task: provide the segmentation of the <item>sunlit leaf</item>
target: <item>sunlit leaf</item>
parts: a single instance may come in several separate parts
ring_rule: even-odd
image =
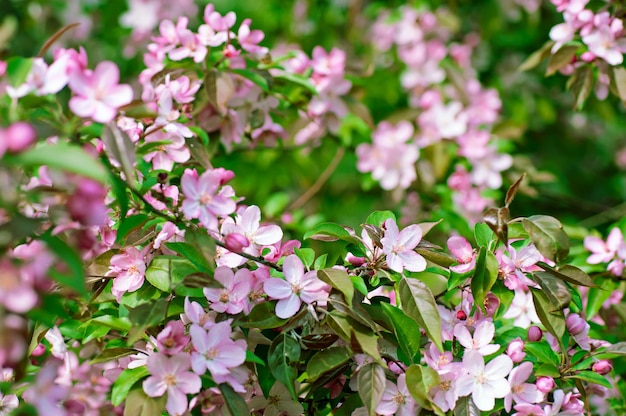
[[[441,320],[434,296],[426,284],[417,279],[403,277],[398,285],[401,302],[401,308],[405,314],[417,322],[420,327],[424,329],[428,337],[430,338],[440,351],[443,351],[441,332]]]
[[[111,401],[114,406],[119,406],[124,400],[135,383],[149,375],[149,372],[146,366],[142,366],[131,369],[124,369],[114,381],[111,391]]]
[[[313,355],[307,364],[306,370],[310,382],[317,380],[321,375],[340,367],[353,358],[354,354],[348,347],[332,347],[324,350],[320,351]]]
[[[556,219],[552,217],[543,215],[535,215],[522,220],[523,226],[528,232],[537,249],[546,257],[558,263],[564,259],[568,255],[570,244],[569,239],[560,222]]]
[[[273,341],[268,354],[268,365],[273,376],[280,382],[286,386],[291,395],[294,400],[298,400],[295,388],[295,382],[298,372],[295,366],[299,360],[301,351],[299,343],[293,338],[286,334],[280,334]]]
[[[341,292],[344,296],[348,305],[352,305],[352,301],[354,294],[354,286],[349,276],[345,271],[332,268],[317,271],[318,278]]]
[[[386,380],[383,367],[375,363],[369,363],[362,367],[358,374],[357,378],[359,395],[370,416],[374,416],[376,414],[375,410],[381,400],[386,384]]]

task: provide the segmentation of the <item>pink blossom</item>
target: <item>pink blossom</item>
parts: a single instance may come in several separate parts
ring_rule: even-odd
[[[382,415],[413,416],[416,412],[416,403],[409,391],[406,382],[406,374],[402,373],[397,380],[397,385],[387,379],[386,386],[381,399],[376,409],[376,413]]]
[[[301,260],[295,255],[291,255],[285,258],[283,265],[283,269],[285,280],[277,278],[272,278],[265,281],[264,286],[265,293],[272,298],[279,300],[276,305],[276,315],[280,318],[285,319],[294,315],[300,308],[302,302],[309,304],[315,301],[327,299],[329,289],[328,285],[317,278],[317,271],[310,271],[304,274],[304,267]]]
[[[514,318],[514,325],[523,328],[528,328],[531,323],[540,323],[540,321],[535,310],[535,309],[531,292],[526,292],[520,289],[516,289],[514,298],[509,308],[503,316],[503,318],[509,319]]]
[[[15,153],[20,153],[32,145],[36,139],[36,131],[31,125],[25,122],[15,122],[5,129],[0,128],[0,159],[6,152]]]
[[[215,280],[221,284],[224,288],[204,288],[204,294],[209,302],[212,309],[218,312],[225,312],[229,314],[236,314],[241,312],[246,306],[251,288],[252,279],[253,279],[251,272],[247,269],[240,269],[235,273],[228,267],[221,266],[215,269]]]
[[[360,172],[372,172],[372,178],[379,181],[382,188],[386,190],[391,190],[397,188],[407,189],[417,177],[415,169],[415,164],[419,157],[419,148],[414,144],[402,144],[392,149],[363,143],[358,145],[356,151],[358,159],[357,167]]]
[[[179,61],[188,58],[192,58],[197,63],[203,62],[208,52],[208,48],[204,45],[200,36],[187,29],[185,29],[178,32],[178,40],[181,45],[173,49],[168,52],[168,57],[174,61]]]
[[[186,394],[194,394],[200,391],[202,382],[198,375],[190,371],[191,364],[189,355],[186,353],[179,353],[169,357],[159,353],[149,356],[147,363],[147,367],[151,375],[143,383],[143,389],[146,394],[151,397],[159,397],[167,392],[167,399],[166,408],[169,413],[173,415],[182,415],[187,411],[188,403]]]
[[[526,403],[515,404],[514,409],[517,411],[511,416],[546,416],[546,415],[542,408],[538,405]]]
[[[600,238],[595,236],[587,236],[584,240],[584,247],[592,253],[587,259],[587,263],[594,264],[605,263],[611,261],[620,250],[624,250],[626,249],[623,236],[621,230],[618,228],[613,228],[607,238],[606,242]]]
[[[208,312],[197,302],[191,302],[187,296],[184,302],[184,314],[181,314],[181,320],[185,323],[191,323],[200,327],[207,330],[211,328],[215,323],[216,312],[212,311]]]
[[[191,326],[190,331],[193,345],[195,349],[191,357],[193,371],[201,375],[208,369],[213,377],[218,376],[225,376],[231,371],[230,369],[238,366],[244,363],[246,355],[246,344],[245,340],[241,339],[235,341],[231,340],[232,332],[229,321],[222,321],[214,325],[207,331],[201,327],[196,325]]]
[[[447,372],[439,373],[439,382],[437,385],[430,389],[429,394],[432,398],[433,402],[443,411],[446,412],[449,410],[454,409],[458,398],[456,383],[459,375],[457,371],[451,371]]]
[[[182,189],[185,196],[182,206],[182,211],[188,219],[198,218],[201,224],[206,228],[210,230],[216,230],[218,224],[217,215],[225,216],[234,212],[236,208],[236,204],[232,199],[217,193],[221,180],[222,175],[220,171],[214,170],[207,170],[199,178],[195,168],[194,170],[186,169],[182,177],[181,182]]]
[[[504,398],[504,407],[508,413],[511,409],[513,401],[517,404],[522,403],[537,403],[543,401],[543,393],[537,390],[536,385],[526,382],[532,373],[533,367],[532,363],[528,362],[524,362],[512,370],[508,378],[508,380],[510,387],[510,391]]]
[[[141,250],[134,247],[127,247],[124,252],[113,256],[110,261],[110,266],[109,271],[105,274],[108,276],[114,276],[113,285],[111,290],[119,302],[124,293],[129,292],[133,292],[139,289],[144,283],[146,267],[146,255],[151,246],[147,246]]]
[[[269,51],[266,47],[262,47],[258,45],[264,38],[264,33],[259,30],[250,30],[250,26],[251,20],[246,18],[241,24],[238,31],[238,40],[242,48],[248,52],[253,54],[257,54],[261,55],[265,54]]]
[[[101,227],[107,224],[107,208],[104,202],[107,192],[103,185],[94,180],[86,178],[80,178],[74,192],[67,200],[66,206],[72,220],[77,221],[83,225],[88,226],[96,226]]]
[[[450,270],[462,274],[474,269],[476,260],[476,255],[468,241],[464,237],[454,236],[448,239],[447,244],[448,248],[452,254],[460,264],[450,267]]]
[[[384,236],[381,240],[383,250],[387,257],[387,264],[390,269],[399,273],[406,269],[413,272],[419,272],[426,269],[426,260],[414,250],[422,239],[422,229],[417,225],[411,225],[405,228],[400,232],[394,219],[387,219],[384,224],[385,232]]]
[[[43,367],[39,369],[34,383],[22,394],[25,401],[34,405],[37,409],[39,414],[43,414],[53,416],[66,416],[66,411],[61,408],[61,402],[68,397],[69,389],[65,386],[60,385],[56,381],[59,370],[63,362],[57,359],[52,359],[47,361]]]
[[[23,268],[18,269],[7,257],[0,261],[0,304],[10,311],[18,313],[25,313],[34,307],[38,301],[38,296],[33,287],[32,283],[22,278],[22,272]]]
[[[183,323],[177,320],[168,322],[163,330],[158,334],[156,339],[159,352],[169,355],[174,355],[180,353],[188,344],[190,340],[189,336],[184,334],[185,329]]]
[[[154,150],[144,155],[144,160],[152,162],[154,170],[164,170],[169,172],[173,169],[174,162],[179,163],[183,163],[190,159],[190,151],[186,145],[185,138],[175,132],[168,132],[163,130],[159,130],[150,133],[145,139],[145,143],[149,143],[164,142]]]
[[[17,396],[13,394],[4,395],[0,392],[0,416],[8,416],[15,409],[19,406],[19,401]]]
[[[617,38],[623,32],[623,24],[621,19],[615,18],[608,24],[602,24],[598,25],[589,33],[582,36],[582,40],[588,47],[590,52],[598,57],[604,59],[609,65],[620,65],[623,61],[623,53],[626,52],[626,40]]]
[[[71,89],[76,95],[70,99],[69,104],[70,109],[77,115],[81,117],[89,117],[98,122],[105,123],[112,121],[115,117],[119,108],[130,103],[133,98],[133,92],[130,86],[125,84],[118,84],[119,76],[119,71],[117,66],[113,62],[105,61],[98,64],[95,70],[74,71],[69,81],[69,85]]]
[[[524,351],[524,342],[518,337],[510,342],[506,349],[506,353],[511,359],[515,363],[521,362],[527,354]]]
[[[470,333],[467,327],[462,324],[457,324],[454,329],[454,335],[462,346],[465,347],[466,352],[471,351],[478,351],[482,356],[490,355],[496,352],[501,347],[497,344],[490,344],[495,334],[495,327],[493,323],[489,321],[481,321],[476,327],[473,336]]]
[[[511,371],[513,367],[513,363],[509,357],[505,355],[501,355],[495,358],[485,366],[484,359],[480,352],[476,351],[465,351],[463,358],[463,367],[465,374],[461,375],[457,381],[457,392],[459,396],[467,396],[472,394],[472,398],[477,407],[482,411],[491,411],[495,406],[495,399],[505,397],[510,391],[510,387],[505,378]]]

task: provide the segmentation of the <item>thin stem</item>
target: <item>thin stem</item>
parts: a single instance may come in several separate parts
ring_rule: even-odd
[[[306,204],[322,187],[334,172],[343,157],[345,153],[345,149],[343,147],[339,147],[336,154],[327,167],[312,186],[295,201],[285,210],[288,211],[292,211]]]
[[[278,266],[277,264],[270,262],[266,260],[260,256],[257,257],[243,252],[236,252],[234,253],[249,260],[251,260],[264,265],[272,268],[282,273],[282,267]],[[211,236],[215,241],[217,245],[227,250],[229,250],[224,243],[218,240]]]

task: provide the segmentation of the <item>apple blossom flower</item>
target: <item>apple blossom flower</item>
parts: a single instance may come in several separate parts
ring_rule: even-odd
[[[432,398],[432,400],[442,411],[446,412],[449,410],[454,409],[459,396],[458,397],[456,383],[459,376],[458,372],[454,371],[439,372],[439,383],[430,389],[429,394]]]
[[[317,271],[314,270],[304,273],[304,265],[298,256],[294,255],[290,255],[284,259],[283,268],[285,280],[278,278],[273,278],[266,280],[263,285],[266,294],[273,299],[278,299],[276,306],[276,314],[279,318],[286,319],[296,314],[300,308],[302,302],[310,304],[316,301],[325,301],[328,296],[329,286],[317,277]]]
[[[511,416],[546,416],[546,414],[542,408],[539,405],[527,403],[515,404],[514,409],[517,411]]]
[[[217,170],[208,170],[198,177],[196,170],[186,169],[182,177],[181,182],[182,189],[185,196],[182,206],[182,210],[186,218],[191,219],[198,218],[201,224],[206,228],[210,230],[216,230],[218,223],[217,216],[224,216],[229,215],[234,212],[236,208],[236,204],[232,199],[217,192],[221,182],[222,173]]]
[[[205,310],[198,302],[190,301],[188,297],[186,297],[184,303],[184,312],[185,313],[181,314],[181,319],[185,324],[190,323],[193,325],[196,325],[206,330],[210,329],[215,324],[216,312],[214,311],[206,312]]]
[[[190,356],[186,353],[180,353],[168,357],[165,354],[155,353],[148,358],[147,367],[150,372],[151,376],[143,381],[143,389],[146,394],[151,397],[159,397],[163,395],[167,392],[167,399],[166,408],[169,413],[173,415],[182,415],[187,411],[188,403],[186,394],[194,394],[200,391],[202,383],[200,377],[196,374],[190,371],[191,365]]]
[[[616,18],[610,22],[598,25],[589,33],[582,36],[583,41],[594,55],[605,60],[610,65],[620,65],[623,61],[623,53],[626,52],[626,39],[620,39],[619,36],[624,31],[622,19]]]
[[[152,162],[154,170],[164,170],[169,172],[173,169],[174,162],[179,163],[183,163],[190,159],[190,152],[186,144],[184,137],[175,132],[168,132],[164,130],[159,130],[150,133],[145,139],[145,143],[152,143],[163,142],[156,149],[144,155],[144,161]]]
[[[247,403],[251,414],[256,414],[256,412],[265,409],[263,413],[265,415],[279,415],[298,416],[304,413],[304,408],[299,402],[293,400],[290,393],[284,385],[279,382],[275,382],[270,390],[267,400],[262,394],[255,396]]]
[[[45,339],[49,342],[51,346],[50,350],[53,356],[61,360],[65,359],[68,351],[64,340],[59,328],[56,326],[47,331],[45,335]]]
[[[0,261],[0,305],[13,312],[18,313],[25,313],[34,307],[37,303],[39,299],[38,295],[34,288],[32,283],[22,278],[23,268],[16,267],[7,257]]]
[[[404,373],[397,378],[397,385],[389,380],[386,381],[386,386],[381,399],[376,408],[376,413],[382,415],[388,415],[411,416],[415,414],[417,405],[409,391],[406,382],[406,374]]]
[[[184,331],[185,331],[184,325],[181,321],[177,320],[175,321],[169,321],[161,332],[156,336],[157,346],[160,352],[169,355],[174,355],[180,353],[188,344],[190,340],[189,336],[185,335]]]
[[[0,416],[8,416],[12,411],[18,407],[19,403],[18,397],[14,394],[10,394],[4,395],[0,392]]]
[[[53,416],[64,416],[68,413],[61,407],[61,402],[67,398],[70,392],[68,387],[60,384],[56,382],[59,372],[59,368],[63,365],[62,361],[55,358],[47,361],[42,368],[38,371],[35,382],[25,391],[22,396],[25,401],[34,405],[39,414],[43,414]]]
[[[214,273],[215,279],[224,287],[220,288],[204,288],[204,294],[210,303],[210,308],[218,312],[224,312],[230,314],[236,314],[242,312],[246,307],[253,277],[249,269],[241,269],[234,273],[229,267],[221,266],[216,268]]]
[[[612,260],[621,248],[625,246],[624,238],[620,229],[616,227],[612,229],[607,238],[606,242],[600,238],[595,236],[587,236],[584,240],[584,247],[592,253],[587,259],[587,263],[592,264],[606,263]]]
[[[0,128],[0,159],[6,152],[15,153],[19,153],[25,150],[35,142],[36,138],[36,131],[29,123],[23,122],[16,122],[5,128],[7,129]]]
[[[511,359],[515,363],[521,362],[527,354],[524,351],[524,342],[518,337],[510,342],[506,349],[506,353]]]
[[[262,55],[266,54],[269,50],[265,47],[262,47],[258,45],[264,38],[264,33],[259,30],[250,30],[251,19],[245,19],[241,24],[239,28],[237,38],[242,48],[248,52],[253,54]]]
[[[381,240],[383,250],[387,257],[387,264],[391,270],[401,273],[405,269],[414,272],[419,272],[426,269],[426,260],[414,250],[421,240],[422,236],[422,229],[417,225],[411,225],[405,228],[400,232],[394,219],[387,219],[384,224],[385,231],[384,236]]]
[[[495,325],[490,321],[484,320],[477,325],[472,336],[467,327],[463,324],[457,324],[454,329],[454,334],[460,344],[464,347],[466,352],[471,351],[476,351],[484,356],[494,354],[501,346],[497,344],[490,344],[495,334]]]
[[[543,401],[543,393],[538,390],[536,384],[525,383],[532,373],[533,367],[532,363],[528,362],[524,362],[513,369],[509,375],[508,380],[510,387],[510,391],[504,398],[504,407],[507,412],[511,411],[513,400],[516,404],[523,403],[537,403]]]
[[[105,123],[112,121],[115,117],[118,109],[123,106],[129,104],[133,98],[133,92],[131,87],[126,84],[118,84],[119,78],[119,70],[115,63],[108,61],[103,61],[96,67],[94,71],[86,70],[82,71],[78,70],[73,72],[69,81],[69,85],[71,89],[76,95],[70,99],[69,104],[70,109],[77,115],[81,117],[88,117],[98,122]]]
[[[541,376],[539,377],[538,377],[535,383],[538,391],[542,393],[546,394],[553,390],[556,386],[556,384],[553,378],[548,376]]]
[[[191,358],[191,364],[195,373],[203,375],[208,368],[212,376],[220,375],[223,376],[228,374],[231,368],[239,366],[245,361],[246,355],[246,341],[242,339],[234,341],[231,339],[232,333],[230,321],[222,321],[212,326],[208,331],[197,325],[192,325],[190,329],[190,334],[192,339],[192,343],[195,349],[192,353]]]
[[[135,247],[127,247],[122,253],[111,256],[109,271],[107,271],[106,276],[114,276],[111,292],[117,297],[118,303],[125,292],[133,292],[139,289],[144,283],[146,268],[146,256],[151,247],[149,245],[140,250]]]
[[[480,411],[491,411],[495,406],[495,399],[505,397],[510,391],[510,387],[505,378],[511,371],[513,367],[513,363],[509,357],[505,355],[501,355],[495,358],[485,365],[483,356],[477,351],[465,351],[463,358],[463,368],[466,373],[461,375],[457,381],[457,392],[459,396],[465,396],[472,395],[472,399]]]
[[[531,323],[540,323],[539,317],[537,315],[534,305],[532,295],[530,292],[526,292],[520,289],[516,289],[513,300],[509,308],[503,316],[506,319],[514,319],[514,325],[523,328],[528,328]]]

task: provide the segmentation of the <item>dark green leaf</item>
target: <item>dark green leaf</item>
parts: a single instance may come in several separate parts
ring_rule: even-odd
[[[167,300],[162,298],[155,302],[145,303],[133,308],[129,308],[129,313],[128,318],[134,325],[142,327],[150,327],[159,324],[164,319],[166,310],[168,306]]]
[[[114,122],[110,122],[105,127],[101,138],[105,145],[105,149],[110,158],[114,159],[120,163],[122,172],[123,172],[127,183],[134,187],[135,180],[136,148],[135,144],[131,141],[127,134],[118,127]]]
[[[249,410],[245,400],[240,394],[236,393],[230,385],[226,383],[219,384],[219,389],[221,393],[227,407],[231,415],[245,415],[249,414]]]
[[[376,414],[375,410],[379,403],[383,395],[386,385],[385,373],[383,367],[375,363],[370,363],[362,367],[358,374],[357,378],[359,395],[370,416],[374,416]]]
[[[414,321],[398,308],[384,302],[381,302],[381,306],[383,311],[391,323],[399,345],[411,362],[406,364],[412,364],[419,363],[419,352],[421,340],[421,333]]]
[[[589,383],[599,385],[610,389],[614,386],[603,376],[592,371],[582,371],[569,377],[573,378],[578,379]]]
[[[170,293],[174,287],[181,283],[185,277],[198,271],[194,265],[188,260],[180,257],[172,256],[158,256],[151,261],[150,265],[146,271],[145,277],[148,282],[163,292]]]
[[[406,383],[409,391],[418,404],[425,409],[432,409],[431,398],[428,392],[439,383],[439,376],[436,371],[429,367],[415,364],[409,367],[406,372]]]
[[[78,255],[69,245],[59,238],[51,235],[50,230],[39,237],[56,256],[67,264],[70,274],[63,274],[54,270],[50,270],[50,275],[56,280],[63,285],[74,290],[81,295],[88,295],[85,285],[85,280],[82,261]]]
[[[568,287],[562,280],[555,277],[551,274],[547,272],[535,272],[533,275],[553,305],[554,310],[562,310],[570,304],[571,299],[571,295]]]
[[[340,239],[349,238],[351,237],[350,233],[341,226],[337,224],[333,223],[321,223],[314,227],[310,230],[304,234],[304,239],[310,239],[324,241],[336,241]]]
[[[522,220],[523,225],[538,250],[546,257],[558,263],[562,261],[568,254],[570,245],[569,239],[560,222],[556,219],[552,217],[543,215],[535,215]]]
[[[203,255],[196,247],[191,244],[184,242],[169,242],[164,245],[171,250],[179,254],[189,260],[200,272],[209,273],[213,273],[213,268],[211,265]]]
[[[124,416],[153,416],[162,414],[165,409],[166,399],[166,395],[156,398],[148,397],[144,392],[142,388],[131,390],[127,395],[124,407]]]
[[[369,328],[365,329],[360,325],[353,325],[350,326],[351,335],[351,339],[350,339],[353,350],[362,352],[368,355],[377,363],[382,364],[382,360],[378,348],[377,336],[371,332]]]
[[[471,281],[471,288],[474,299],[474,303],[484,311],[486,311],[484,303],[486,296],[493,286],[497,279],[499,264],[494,254],[483,247],[482,246],[477,257],[475,271]]]
[[[127,237],[129,233],[142,227],[150,218],[145,214],[138,214],[131,216],[122,218],[116,234],[116,244],[124,246]]]
[[[100,354],[96,357],[90,361],[90,364],[94,364],[106,362],[114,360],[130,355],[138,353],[138,350],[132,348],[118,347],[106,349]]]
[[[426,284],[416,279],[403,277],[398,285],[401,302],[401,308],[405,314],[417,322],[420,327],[424,329],[428,337],[429,337],[441,352],[443,350],[441,335],[441,321],[434,297],[432,293]]]
[[[590,287],[594,287],[596,286],[591,277],[586,273],[580,269],[574,266],[570,265],[564,265],[559,267],[558,270],[547,264],[543,262],[539,262],[536,264],[547,272],[552,274],[561,279],[569,282],[575,284]]]
[[[31,70],[33,63],[33,58],[18,57],[17,56],[9,58],[6,62],[7,64],[6,73],[9,84],[13,87],[18,87],[22,85],[26,80]]]
[[[182,281],[182,285],[189,288],[203,289],[206,288],[222,288],[223,286],[212,276],[207,273],[198,272],[192,273],[184,277]],[[177,290],[180,288],[178,286]]]
[[[529,353],[537,358],[538,362],[542,363],[551,364],[558,367],[560,364],[560,360],[559,356],[555,353],[551,346],[546,342],[528,342],[524,344],[524,349]]]
[[[296,366],[300,358],[301,349],[299,343],[294,339],[286,334],[280,334],[273,341],[268,354],[268,365],[273,376],[280,382],[286,386],[294,401],[298,400],[297,392],[295,390],[295,383],[298,373]]]
[[[586,315],[589,320],[596,315],[600,310],[613,291],[618,287],[616,283],[612,278],[598,277],[597,276],[596,281],[599,287],[591,287],[587,296],[587,302]]]
[[[315,253],[313,249],[307,248],[294,248],[294,253],[302,260],[304,267],[308,270],[310,270],[312,266],[315,259]]]
[[[565,45],[560,48],[553,54],[551,56],[548,62],[548,66],[545,75],[548,76],[552,75],[560,69],[572,63],[572,57],[573,59],[579,47],[576,45]]]
[[[508,223],[510,219],[509,209],[506,206],[501,208],[491,208],[486,211],[483,218],[484,222],[491,228],[501,242],[506,245],[508,244]]]
[[[251,81],[261,88],[264,92],[269,92],[270,86],[268,80],[271,80],[271,77],[267,71],[246,69],[231,69],[230,72],[240,75],[245,78]]]
[[[340,367],[353,358],[354,354],[348,347],[332,347],[324,350],[320,351],[313,355],[307,364],[306,370],[308,377],[308,381],[311,382],[315,381],[324,374]]]
[[[281,319],[276,316],[274,302],[263,302],[253,307],[249,315],[243,320],[237,322],[237,325],[244,328],[251,328],[266,329],[277,328],[286,324],[289,320],[285,319]]]
[[[352,301],[354,294],[354,286],[349,276],[345,271],[332,268],[327,269],[318,270],[317,275],[319,279],[341,292],[344,296],[348,305],[352,305]]]
[[[478,223],[475,225],[474,232],[475,240],[478,247],[484,247],[488,249],[494,237],[494,233],[487,224],[483,223]]]
[[[149,372],[146,366],[141,366],[133,369],[126,369],[120,373],[113,384],[111,391],[111,401],[114,406],[119,406],[124,400],[135,383],[149,375]]]
[[[454,409],[453,416],[480,416],[481,412],[476,405],[473,400],[471,396],[467,396],[463,397],[460,397],[456,404]]]
[[[560,344],[563,343],[562,338],[565,332],[566,327],[563,312],[559,310],[555,312],[555,308],[545,294],[541,290],[531,289],[534,305],[538,316],[541,322],[544,326],[552,335],[556,337]]]

